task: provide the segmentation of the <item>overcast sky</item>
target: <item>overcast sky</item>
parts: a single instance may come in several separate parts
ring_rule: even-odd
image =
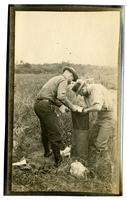
[[[118,11],[110,12],[45,12],[31,12],[33,11],[26,12],[20,11],[16,11],[15,38],[15,61],[23,60],[25,62],[33,63],[38,64],[59,62],[66,61],[79,64],[104,65],[113,67],[117,67],[118,59],[119,28],[120,22],[120,14]]]

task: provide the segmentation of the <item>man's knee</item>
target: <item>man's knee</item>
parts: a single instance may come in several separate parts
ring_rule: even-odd
[[[107,140],[103,140],[103,141],[96,140],[95,144],[96,148],[98,151],[107,150],[108,148],[107,144]]]

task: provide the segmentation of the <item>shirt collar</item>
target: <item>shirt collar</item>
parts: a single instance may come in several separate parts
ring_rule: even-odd
[[[92,90],[92,85],[94,84],[87,84],[87,88],[88,94],[90,94]]]
[[[67,79],[64,75],[64,74],[61,75],[64,77],[67,81]]]
[[[67,82],[69,86],[70,82],[71,83],[64,75],[63,73],[62,75]]]

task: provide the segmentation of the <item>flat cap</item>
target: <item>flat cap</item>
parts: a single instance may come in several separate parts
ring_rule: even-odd
[[[74,79],[75,82],[78,78],[78,76],[74,68],[66,66],[65,66],[63,70],[63,72],[66,70],[70,71],[73,75]]]

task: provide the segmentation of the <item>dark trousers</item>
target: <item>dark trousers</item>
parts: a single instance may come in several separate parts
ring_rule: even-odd
[[[35,112],[38,117],[40,121],[41,129],[41,133],[42,141],[44,148],[45,153],[47,153],[50,151],[49,147],[49,142],[51,146],[54,156],[56,164],[57,163],[61,160],[60,151],[61,140],[60,127],[59,121],[57,116],[55,112],[54,111],[54,105],[48,100],[37,100],[34,106],[34,108]]]

